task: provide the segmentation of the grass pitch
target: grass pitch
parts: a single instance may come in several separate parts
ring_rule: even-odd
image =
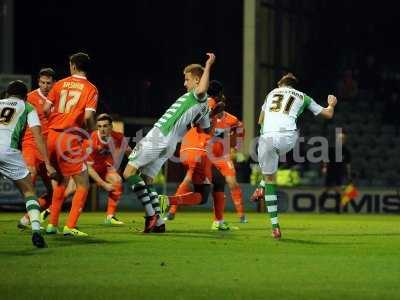
[[[280,219],[283,235],[281,242],[271,239],[269,221],[264,214],[249,214],[250,224],[237,224],[235,214],[227,214],[226,219],[241,229],[228,232],[211,232],[211,213],[194,212],[181,212],[175,220],[167,224],[168,233],[145,235],[137,231],[142,229],[142,213],[119,213],[119,218],[127,223],[120,227],[109,227],[102,225],[104,213],[85,213],[81,216],[80,228],[90,234],[89,238],[67,238],[60,235],[46,237],[49,249],[34,249],[30,241],[30,233],[17,231],[16,222],[21,214],[0,213],[0,299],[203,299],[400,299],[400,217],[390,215],[357,215],[281,214]]]

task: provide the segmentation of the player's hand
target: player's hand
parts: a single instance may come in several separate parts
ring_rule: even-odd
[[[60,182],[62,179],[62,177],[51,164],[46,164],[46,168],[48,175],[51,180],[56,180],[54,181]]]
[[[260,187],[256,189],[252,195],[250,199],[251,202],[257,202],[264,199],[264,189]]]
[[[328,97],[327,101],[329,106],[334,107],[336,106],[337,102],[337,98],[333,95],[328,95]]]
[[[114,187],[111,183],[105,182],[102,186],[102,188],[108,192],[114,191]]]
[[[214,64],[216,57],[214,53],[207,53],[205,54],[209,57],[208,58],[205,65],[207,66],[205,67],[210,67]]]

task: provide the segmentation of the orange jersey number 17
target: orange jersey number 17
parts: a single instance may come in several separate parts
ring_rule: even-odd
[[[81,95],[81,91],[64,89],[60,91],[60,98],[58,112],[63,113],[69,113],[78,102]]]

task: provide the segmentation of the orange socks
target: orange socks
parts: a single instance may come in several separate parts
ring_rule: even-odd
[[[63,185],[58,185],[54,188],[52,197],[51,208],[50,219],[49,223],[55,226],[58,226],[59,216],[59,215],[61,211],[62,205],[64,201],[64,194],[66,187]]]
[[[175,195],[175,196],[185,194],[192,192],[190,185],[185,181],[183,181],[178,187],[176,192]],[[178,200],[177,198],[173,199],[170,199],[174,196],[170,196],[169,199],[171,205],[168,213],[175,214],[177,210],[177,205],[174,203],[171,202],[177,202]]]
[[[122,188],[123,190],[122,184],[118,182],[114,184],[114,190],[111,192],[109,192],[108,198],[107,215],[113,215],[114,217],[118,203],[119,200],[122,194]]]
[[[224,192],[213,192],[213,193],[214,212],[216,222],[217,221],[221,221],[223,220],[225,204],[225,196]]]
[[[169,199],[169,203],[172,205],[171,208],[180,205],[187,205],[187,206],[200,204],[202,200],[202,197],[200,193],[190,192],[189,193],[181,194],[173,196],[169,196],[168,199]],[[176,209],[175,208],[175,212],[171,212],[171,209],[168,211],[171,213],[175,213]]]
[[[236,210],[239,217],[243,217],[244,215],[244,209],[242,197],[242,192],[239,185],[231,190],[231,196]]]
[[[88,193],[88,188],[84,187],[78,186],[74,195],[72,199],[72,203],[68,219],[67,226],[70,228],[75,228],[80,214],[84,207]],[[53,211],[53,206],[52,209]]]

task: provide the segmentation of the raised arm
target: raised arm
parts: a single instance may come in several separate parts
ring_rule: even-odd
[[[196,87],[195,92],[198,98],[202,99],[205,95],[208,89],[209,83],[210,73],[211,67],[214,63],[216,58],[214,54],[212,53],[207,53],[208,58],[206,62],[203,74],[201,78],[198,86]]]
[[[332,95],[328,95],[327,102],[328,102],[328,106],[325,108],[323,108],[320,114],[323,117],[327,119],[332,119],[334,114],[334,109],[337,103],[337,99],[336,97]]]

